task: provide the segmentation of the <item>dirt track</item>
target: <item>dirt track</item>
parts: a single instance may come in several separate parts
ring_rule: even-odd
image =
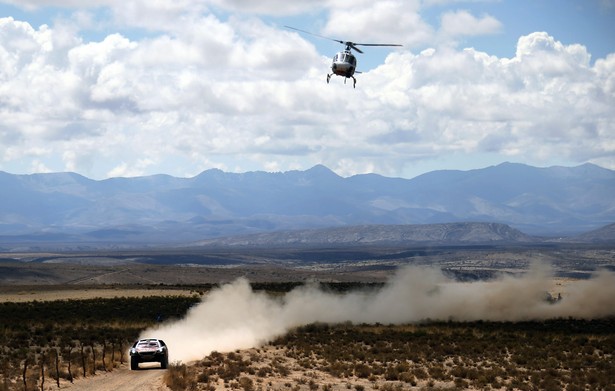
[[[96,376],[76,380],[74,384],[62,385],[62,389],[73,391],[114,391],[118,390],[129,391],[163,391],[170,390],[163,383],[162,379],[165,371],[160,369],[158,363],[143,363],[140,371],[132,371],[128,369],[127,364],[120,368],[116,369],[112,372],[102,373],[99,372]]]

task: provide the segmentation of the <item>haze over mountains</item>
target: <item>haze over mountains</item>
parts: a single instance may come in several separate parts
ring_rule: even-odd
[[[277,231],[364,225],[394,225],[475,222],[501,223],[531,235],[574,235],[593,230],[615,222],[615,171],[588,164],[570,168],[562,167],[538,168],[520,164],[504,163],[497,166],[468,171],[434,171],[412,179],[390,178],[374,174],[340,177],[324,166],[316,166],[308,170],[278,173],[252,172],[238,174],[212,169],[192,178],[179,178],[163,175],[132,178],[115,178],[97,181],[72,173],[17,175],[0,172],[0,242],[51,241],[142,243],[182,243],[236,235]]]

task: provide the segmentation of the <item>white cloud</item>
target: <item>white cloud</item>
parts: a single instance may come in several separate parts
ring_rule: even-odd
[[[410,47],[425,44],[433,37],[433,29],[421,19],[419,14],[420,6],[418,1],[385,0],[386,1],[353,2],[352,6],[345,2],[338,2],[331,8],[327,23],[323,30],[323,34],[332,38],[364,43],[387,43],[402,44]]]
[[[422,2],[425,7],[440,6],[451,4],[462,3],[492,3],[499,2],[502,0],[423,0]]]
[[[225,10],[230,11],[244,13],[253,13],[271,15],[293,15],[317,9],[326,4],[327,0],[294,1],[282,0],[252,1],[254,0],[207,0],[207,3]]]
[[[480,51],[444,45],[415,54],[411,49],[426,45],[436,34],[446,33],[454,37],[497,32],[500,24],[488,16],[476,17],[464,11],[444,15],[439,33],[421,19],[419,2],[384,1],[378,2],[357,1],[349,8],[337,0],[326,2],[329,19],[320,33],[357,41],[401,43],[409,46],[389,54],[382,65],[358,76],[357,89],[333,76],[330,86],[324,81],[330,60],[318,54],[310,40],[292,31],[281,30],[247,14],[229,16],[226,20],[204,11],[208,7],[240,8],[248,4],[236,1],[223,4],[185,1],[180,3],[131,1],[121,23],[159,29],[158,33],[132,38],[116,33],[88,43],[65,23],[36,28],[8,17],[0,21],[0,170],[77,171],[89,176],[134,175],[162,172],[177,175],[192,175],[211,167],[240,171],[262,169],[288,170],[324,163],[342,175],[373,171],[388,175],[403,175],[407,168],[425,160],[458,154],[498,154],[533,164],[559,159],[578,162],[591,161],[615,168],[615,112],[615,54],[591,64],[589,52],[581,45],[565,45],[543,32],[520,37],[514,58],[500,58]],[[259,2],[260,12],[270,13],[273,6],[286,14],[296,12],[287,2]],[[25,5],[42,7],[45,3],[29,1]],[[110,0],[94,5],[120,5]]]
[[[122,1],[113,1],[110,7],[113,13],[115,22],[132,28],[137,27],[143,28],[154,31],[173,31],[184,28],[185,24],[191,24],[196,19],[200,19],[200,15],[206,11],[205,1],[201,0],[175,0],[171,1],[165,0],[126,0]]]
[[[601,120],[607,117],[614,119],[607,106],[615,103],[613,91],[604,91],[606,73],[597,71],[601,66],[589,67],[587,52],[577,45],[565,46],[545,34],[537,33],[520,39],[518,53],[514,59],[498,59],[470,49],[462,51],[451,50],[436,51],[404,59],[403,63],[409,63],[414,75],[404,89],[412,94],[416,103],[416,132],[426,131],[421,136],[422,141],[433,137],[433,145],[439,142],[439,148],[453,152],[460,149],[471,152],[497,151],[523,160],[542,161],[559,155],[571,160],[582,161],[591,159],[590,155],[613,154],[613,150],[605,151],[601,146],[610,139],[605,130],[614,131],[613,126]]]
[[[441,32],[447,36],[455,37],[456,36],[469,36],[491,34],[499,32],[503,25],[495,18],[489,15],[485,15],[479,18],[464,10],[445,12],[441,18]]]

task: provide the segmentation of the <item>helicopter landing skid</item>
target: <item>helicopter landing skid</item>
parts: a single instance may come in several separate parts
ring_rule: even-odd
[[[345,77],[344,80],[344,84],[346,84],[346,82],[347,78],[352,78],[353,80],[353,88],[356,88],[356,78],[353,76],[349,76],[349,77]]]
[[[351,78],[353,79],[353,88],[356,88],[356,78],[354,76],[344,77],[344,84],[346,84],[346,79],[350,77]],[[327,74],[327,84],[329,84],[332,74]]]

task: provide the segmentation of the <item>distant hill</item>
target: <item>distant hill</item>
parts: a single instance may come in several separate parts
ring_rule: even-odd
[[[514,243],[536,243],[541,240],[525,234],[504,224],[488,223],[450,223],[446,224],[408,225],[368,225],[319,229],[285,231],[205,240],[192,244],[196,246],[266,247],[299,246],[336,246],[375,245],[411,245],[415,244],[428,245],[448,245]]]
[[[615,243],[615,223],[614,223],[586,233],[568,238],[565,240],[571,242],[592,243],[603,243],[608,242]]]
[[[469,222],[483,222],[505,224],[530,235],[574,236],[615,222],[615,171],[588,164],[575,167],[538,168],[520,164],[504,163],[499,165],[471,171],[435,171],[410,179],[392,178],[371,174],[342,177],[320,165],[305,171],[228,173],[216,169],[208,170],[192,178],[179,178],[163,175],[132,178],[115,178],[97,181],[72,173],[17,175],[0,172],[0,243],[55,243],[59,242],[153,244],[192,242],[207,239],[267,232],[367,225],[418,225]]]

